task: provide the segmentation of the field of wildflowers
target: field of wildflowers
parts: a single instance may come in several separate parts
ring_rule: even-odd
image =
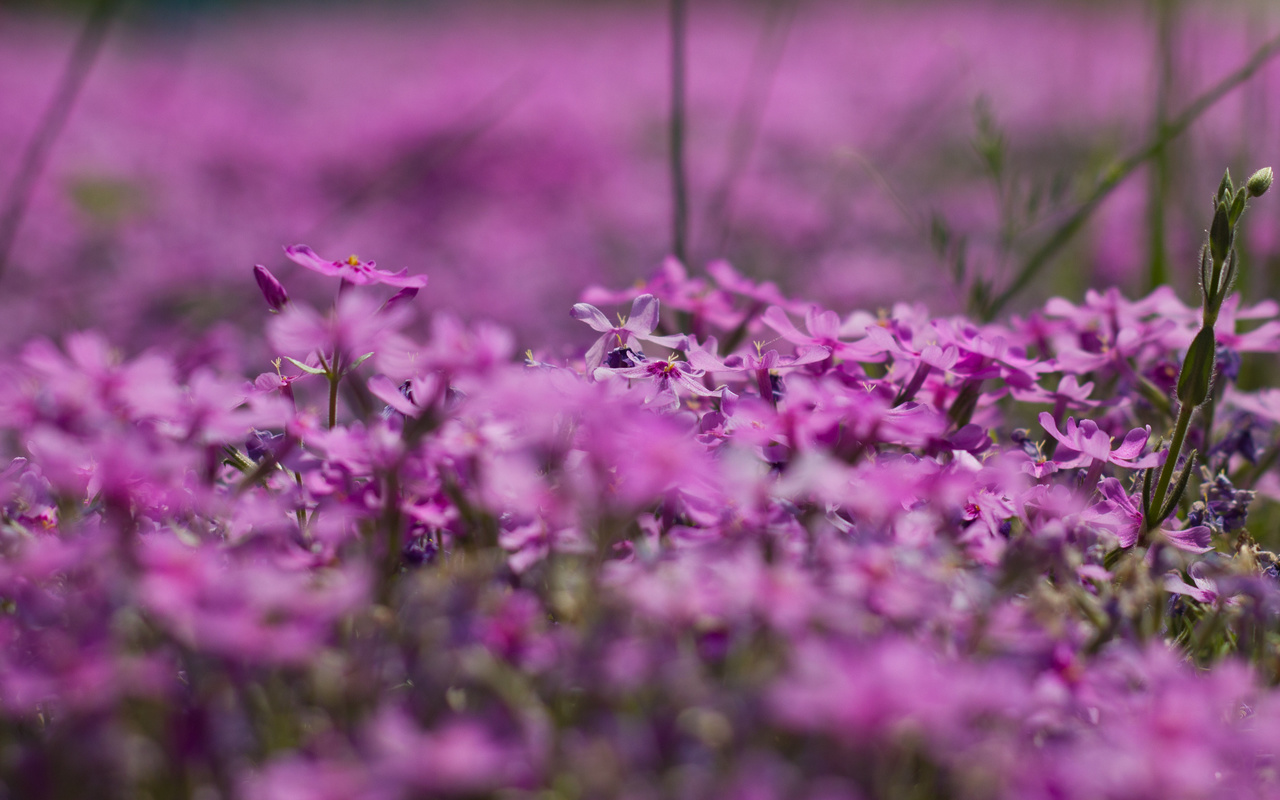
[[[19,54],[23,69],[0,64],[0,175],[12,187],[0,217],[0,800],[83,797],[215,800],[990,798],[1280,798],[1280,304],[1278,203],[1271,193],[1280,104],[1263,103],[1280,43],[1261,36],[1276,20],[1244,5],[1224,15],[1166,0],[1103,12],[1089,5],[655,4],[447,7],[358,18],[333,9],[137,17],[101,2],[82,31],[36,12],[0,11],[0,52]]]

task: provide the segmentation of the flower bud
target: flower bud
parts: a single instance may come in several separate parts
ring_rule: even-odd
[[[1270,187],[1273,181],[1273,172],[1271,167],[1265,167],[1254,173],[1249,179],[1246,185],[1248,193],[1251,197],[1259,197],[1266,193]]]
[[[281,311],[289,301],[288,295],[282,284],[269,272],[265,266],[259,264],[254,266],[254,275],[260,289],[267,303],[273,311]]]
[[[1225,172],[1214,199],[1215,204],[1222,202],[1231,196],[1234,192],[1234,187],[1230,175],[1229,168]]]
[[[1243,187],[1237,191],[1231,204],[1230,211],[1230,219],[1233,224],[1239,219],[1244,210],[1246,202],[1246,191]]]
[[[1179,402],[1185,406],[1195,407],[1203,403],[1208,397],[1212,382],[1216,356],[1216,342],[1212,328],[1202,328],[1194,339],[1185,357],[1179,377],[1176,391]]]
[[[1220,202],[1215,213],[1210,230],[1210,246],[1215,264],[1221,264],[1225,259],[1232,243],[1233,233],[1230,218],[1230,210],[1225,202]]]

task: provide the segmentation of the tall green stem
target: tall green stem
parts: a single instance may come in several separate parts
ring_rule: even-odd
[[[110,24],[121,4],[120,0],[99,0],[86,20],[52,98],[42,114],[35,133],[23,153],[0,214],[0,276],[6,268],[20,226],[33,192],[51,153],[55,142],[66,125],[78,97],[102,49]]]
[[[669,152],[673,199],[673,239],[672,248],[674,256],[683,264],[687,259],[688,197],[684,151],[686,119],[686,56],[687,0],[670,0],[670,69]]]
[[[401,552],[404,542],[400,509],[400,489],[398,475],[398,465],[389,470],[385,479],[384,517],[383,521],[384,531],[386,537],[383,567],[379,591],[379,599],[384,605],[390,601],[392,588],[401,563]]]
[[[1164,504],[1170,483],[1172,479],[1178,457],[1182,448],[1191,418],[1196,408],[1189,404],[1183,404],[1180,408],[1167,458],[1162,467],[1150,506],[1153,514],[1159,516]],[[1144,520],[1148,533],[1158,527],[1161,520],[1149,519]]]
[[[329,378],[328,428],[332,429],[336,426],[338,387],[340,381],[340,377],[332,374]]]
[[[1157,92],[1155,113],[1154,140],[1161,143],[1153,158],[1148,203],[1149,251],[1149,291],[1168,282],[1166,240],[1166,209],[1170,179],[1170,143],[1167,136],[1168,119],[1174,81],[1174,38],[1173,34],[1176,0],[1155,0],[1157,20]]]
[[[1009,302],[1032,283],[1040,272],[1079,231],[1099,205],[1128,177],[1141,166],[1157,155],[1167,143],[1177,138],[1220,100],[1251,77],[1280,51],[1280,35],[1263,44],[1245,64],[1197,97],[1178,115],[1169,121],[1162,134],[1111,168],[1074,212],[1053,231],[1040,247],[1033,251],[1009,285],[982,309],[983,318],[990,321]]]

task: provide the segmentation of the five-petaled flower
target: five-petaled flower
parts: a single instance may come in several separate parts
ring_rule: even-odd
[[[1143,457],[1139,457],[1149,438],[1150,427],[1136,428],[1129,431],[1120,445],[1113,450],[1111,446],[1112,438],[1093,421],[1086,419],[1077,424],[1073,418],[1068,418],[1065,433],[1060,432],[1051,414],[1043,411],[1039,416],[1040,423],[1051,436],[1071,451],[1066,457],[1055,459],[1059,468],[1089,467],[1096,463],[1110,463],[1130,469],[1141,469],[1156,466],[1159,462],[1158,454],[1153,453]]]
[[[668,359],[643,362],[633,367],[613,370],[602,368],[597,371],[597,376],[606,373],[630,379],[647,379],[651,381],[645,403],[652,403],[658,398],[665,398],[665,405],[678,405],[680,393],[677,387],[692,395],[705,397],[718,396],[723,399],[726,395],[737,398],[725,387],[713,390],[708,388],[698,380],[705,374],[704,370],[693,367],[689,362],[676,360],[676,354],[672,353]]]
[[[317,255],[310,247],[303,245],[295,245],[284,248],[288,258],[298,264],[326,276],[337,277],[353,285],[367,285],[380,284],[401,288],[423,288],[428,280],[425,275],[408,275],[407,267],[395,273],[385,270],[377,269],[374,261],[363,261],[353,254],[343,261],[328,261]]]
[[[620,318],[619,324],[615,325],[595,306],[587,303],[578,303],[573,306],[570,316],[586,323],[594,330],[602,334],[590,348],[585,357],[587,374],[591,375],[604,363],[606,355],[614,349],[626,347],[636,351],[641,351],[640,341],[646,341],[666,347],[675,347],[686,339],[684,335],[666,336],[652,334],[659,322],[659,300],[651,294],[642,294],[633,301],[630,317]]]

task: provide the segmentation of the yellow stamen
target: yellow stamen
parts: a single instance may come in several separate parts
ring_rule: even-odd
[[[346,263],[351,266],[358,266],[360,263],[360,259],[356,255],[352,254],[346,259]]]

